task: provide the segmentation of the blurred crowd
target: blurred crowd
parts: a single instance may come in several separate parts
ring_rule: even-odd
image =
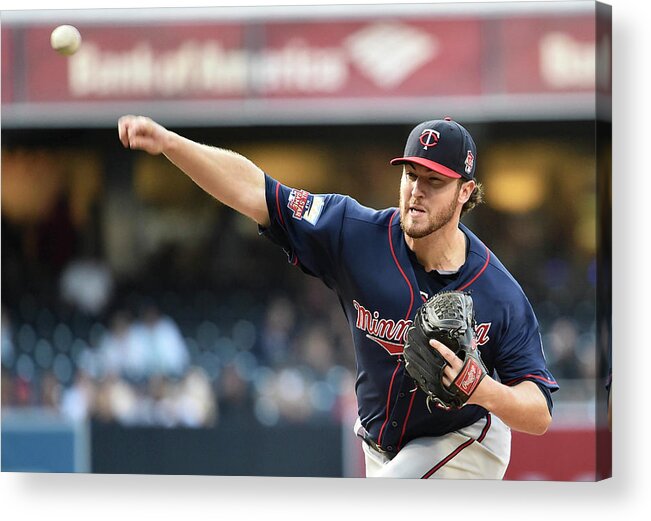
[[[170,292],[155,297],[141,294],[115,295],[110,274],[102,264],[81,266],[76,259],[60,278],[59,296],[51,307],[46,307],[30,294],[24,295],[14,310],[2,309],[2,407],[42,407],[52,409],[72,420],[90,419],[129,426],[210,427],[234,417],[250,417],[269,427],[280,422],[337,421],[350,409],[354,387],[353,360],[348,328],[338,306],[319,281],[307,281],[301,299],[291,299],[282,294],[270,296],[256,307],[239,307],[234,299],[206,290],[194,294]]]

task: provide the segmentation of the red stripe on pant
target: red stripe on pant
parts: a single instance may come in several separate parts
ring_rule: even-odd
[[[442,467],[450,461],[464,449],[471,445],[475,441],[481,443],[485,437],[490,427],[491,423],[491,418],[490,414],[487,414],[486,419],[486,424],[477,440],[471,438],[466,441],[459,446],[452,452],[450,454],[440,461],[425,474],[423,475],[421,479],[427,479],[430,477]]]

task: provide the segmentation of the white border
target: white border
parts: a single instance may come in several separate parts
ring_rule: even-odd
[[[325,520],[342,519],[385,520],[428,520],[465,518],[494,520],[523,519],[530,521],[643,519],[651,511],[648,400],[650,381],[647,366],[649,343],[645,326],[648,321],[649,297],[648,254],[643,245],[649,241],[648,184],[650,173],[647,159],[649,102],[648,51],[651,45],[646,13],[638,0],[612,0],[614,25],[613,118],[614,130],[613,175],[614,329],[615,362],[614,391],[614,479],[599,483],[546,483],[436,482],[274,478],[242,478],[0,474],[0,516],[4,519],[37,520],[130,520],[277,519]],[[133,0],[129,6],[154,6],[179,5],[175,2]],[[22,1],[19,8],[46,8],[49,2]],[[88,6],[87,1],[57,3],[72,8]],[[206,2],[193,1],[193,5],[218,5],[216,1]],[[115,7],[127,4],[121,0],[109,3]]]
[[[302,18],[306,16],[332,19],[376,16],[383,15],[436,14],[442,16],[500,16],[504,14],[587,13],[592,12],[592,3],[583,0],[503,2],[398,2],[394,3],[361,1],[357,2],[274,2],[264,1],[256,2],[244,1],[240,3],[216,2],[195,2],[184,8],[174,7],[180,2],[152,2],[157,8],[146,14],[149,21],[168,21],[177,22],[185,20],[259,20],[290,19]],[[129,3],[129,8],[110,8],[114,4],[94,2],[95,9],[85,9],[89,4],[81,2],[57,2],[56,10],[46,3],[39,12],[25,10],[22,1],[16,8],[5,12],[6,20],[12,23],[48,23],[55,21],[94,23],[105,23],[109,21],[118,21],[125,24],[141,22],[139,8],[143,2]],[[80,10],[67,8],[68,4],[79,4]]]

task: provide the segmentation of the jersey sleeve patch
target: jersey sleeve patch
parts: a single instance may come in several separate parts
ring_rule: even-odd
[[[304,190],[292,189],[289,195],[287,206],[292,212],[292,218],[306,221],[314,226],[319,220],[325,201],[325,197],[311,194]]]

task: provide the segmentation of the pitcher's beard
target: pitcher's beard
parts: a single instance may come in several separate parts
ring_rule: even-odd
[[[453,218],[455,214],[457,201],[456,197],[451,201],[449,206],[442,208],[423,223],[416,224],[412,222],[406,224],[407,220],[411,221],[408,215],[409,210],[408,205],[401,205],[401,216],[400,225],[405,235],[413,239],[421,239],[437,231],[449,223]]]

